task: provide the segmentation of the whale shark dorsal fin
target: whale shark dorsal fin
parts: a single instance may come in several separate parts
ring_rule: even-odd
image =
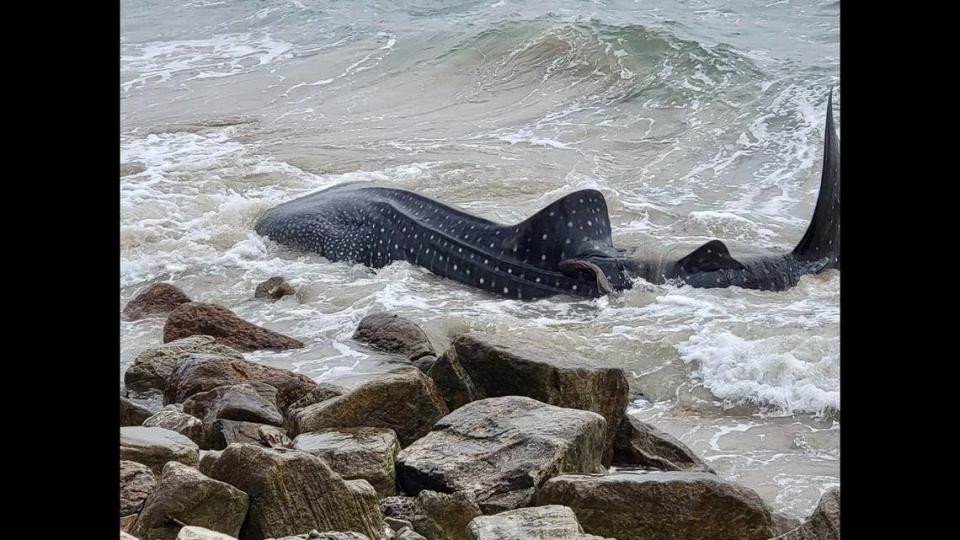
[[[506,227],[502,248],[515,253],[518,258],[525,259],[531,264],[556,271],[559,261],[581,255],[588,249],[616,253],[612,244],[610,222],[606,202],[602,193],[592,188],[571,193],[555,201],[519,224]]]
[[[832,90],[828,99],[826,124],[824,136],[824,154],[820,188],[813,217],[802,239],[793,250],[793,255],[799,260],[807,262],[820,261],[821,269],[832,268],[840,269],[840,216],[841,208],[840,185],[840,146],[833,117]]]
[[[688,273],[706,272],[726,269],[733,270],[740,270],[745,269],[744,265],[732,257],[728,249],[724,243],[718,240],[712,240],[698,248],[688,255],[677,262],[678,266]]]

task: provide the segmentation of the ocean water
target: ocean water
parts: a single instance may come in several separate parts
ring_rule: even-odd
[[[776,509],[801,518],[811,512],[823,491],[840,483],[839,271],[804,277],[796,288],[781,293],[729,289],[708,290],[643,283],[616,297],[590,299],[559,297],[532,302],[501,299],[400,262],[376,271],[289,250],[254,234],[253,225],[263,212],[280,203],[344,181],[372,180],[419,192],[500,222],[517,222],[577,188],[598,188],[607,198],[615,244],[656,253],[684,253],[715,237],[735,251],[760,247],[789,250],[799,241],[811,217],[819,185],[827,97],[833,87],[836,121],[840,127],[839,1],[404,1],[122,1],[120,105],[121,307],[148,283],[169,280],[195,299],[223,304],[248,320],[303,340],[304,350],[249,353],[248,358],[349,386],[393,367],[391,360],[350,340],[357,322],[368,313],[389,309],[421,323],[440,351],[463,331],[476,330],[523,337],[576,351],[588,358],[623,366],[632,381],[631,413],[682,439],[726,478],[753,488]],[[162,318],[120,323],[121,375],[140,351],[161,342]],[[273,275],[285,275],[299,292],[273,304],[252,299],[255,285]]]

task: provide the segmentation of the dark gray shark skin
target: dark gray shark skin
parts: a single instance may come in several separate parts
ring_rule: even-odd
[[[257,233],[295,249],[319,253],[330,261],[346,261],[379,268],[401,259],[425,268],[437,275],[515,299],[532,299],[561,294],[595,297],[630,288],[637,277],[656,284],[674,281],[696,287],[737,287],[780,291],[794,286],[802,275],[840,267],[840,152],[832,117],[832,95],[828,105],[824,160],[820,191],[813,219],[799,245],[790,253],[737,260],[720,240],[712,240],[679,260],[663,262],[630,257],[613,245],[606,202],[599,190],[581,190],[563,197],[526,220],[514,225],[501,225],[409,191],[364,183],[341,184],[278,206],[266,212],[255,227]]]

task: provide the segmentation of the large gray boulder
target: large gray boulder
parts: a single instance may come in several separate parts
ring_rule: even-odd
[[[525,396],[560,407],[591,411],[602,415],[607,421],[608,431],[605,436],[604,464],[609,464],[612,458],[614,439],[629,400],[629,385],[624,371],[619,368],[605,366],[569,351],[554,350],[546,346],[519,339],[481,333],[467,333],[456,338],[444,355],[451,369],[461,368],[469,378],[451,387],[449,395],[469,397],[471,386],[478,398],[505,396]],[[438,382],[453,378],[449,374],[440,371],[436,363],[431,369]],[[449,390],[444,383],[440,391],[447,395]]]
[[[135,526],[134,534],[143,540],[175,540],[182,526],[194,525],[233,536],[238,534],[244,521],[248,506],[248,496],[242,491],[226,483],[209,478],[196,469],[176,462],[169,462],[164,468],[156,489],[147,500]]]
[[[154,414],[146,407],[121,396],[120,398],[119,423],[121,427],[130,426],[141,426],[145,420]]]
[[[372,540],[381,540],[383,519],[376,492],[365,480],[343,480],[321,459],[302,451],[269,449],[247,444],[231,444],[204,468],[209,477],[226,482],[246,492],[250,497],[250,506],[245,523],[239,537],[243,540],[261,540],[265,538],[300,534],[314,529],[322,531],[356,531],[364,534]]]
[[[777,534],[777,529],[770,509],[755,492],[742,486],[724,481],[714,474],[699,472],[619,472],[600,476],[576,475],[561,475],[548,480],[534,497],[533,505],[562,505],[572,508],[585,532],[625,540],[683,539],[688,540],[722,540],[734,538],[746,540],[767,540]]]
[[[616,436],[612,464],[620,466],[634,466],[652,468],[667,471],[690,471],[715,472],[709,466],[681,441],[649,424],[627,415],[622,421]]]
[[[550,477],[566,472],[591,473],[604,471],[600,463],[606,424],[602,416],[588,411],[557,407],[519,396],[509,396],[472,402],[442,418],[431,432],[399,452],[397,472],[399,485],[408,494],[416,494],[425,489],[447,493],[462,492],[479,505],[484,513],[493,513],[526,505],[537,488]]]
[[[840,536],[840,487],[834,487],[827,491],[821,498],[814,512],[797,528],[775,538],[775,540],[838,540]]]
[[[357,428],[332,428],[300,434],[292,442],[292,448],[310,453],[324,459],[333,470],[346,480],[361,479],[367,480],[376,490],[379,497],[396,495],[395,466],[396,456],[400,449],[399,441],[392,429],[367,427]]]
[[[222,450],[231,444],[238,443],[253,444],[269,448],[289,448],[292,442],[284,428],[266,424],[218,419],[207,428],[205,426],[205,449]]]
[[[548,505],[507,511],[491,516],[481,516],[472,520],[466,530],[468,540],[540,540],[544,539],[557,540],[605,540],[600,537],[584,533],[573,511],[567,507],[556,505]]]
[[[183,402],[183,412],[202,419],[205,426],[209,426],[218,419],[258,423],[278,426],[283,423],[283,417],[275,402],[263,397],[250,383],[222,386],[207,391],[194,394]],[[268,385],[263,385],[273,389],[272,395],[276,395],[276,390]]]
[[[199,457],[199,447],[187,437],[169,429],[157,427],[120,427],[120,459],[141,463],[147,466],[157,475],[161,473],[165,464],[170,461],[174,461],[193,466],[197,465]]]
[[[379,427],[392,429],[396,434],[402,446],[406,446],[429,432],[434,423],[448,412],[441,395],[433,382],[415,367],[402,367],[390,371],[358,386],[348,393],[287,413],[292,433],[297,434],[335,427]]]
[[[157,347],[148,348],[138,355],[132,364],[124,374],[124,384],[128,390],[139,393],[154,391],[162,392],[166,390],[172,372],[178,360],[192,353],[207,354],[230,358],[243,359],[242,353],[229,347],[217,343],[213,337],[197,335],[170,342]]]

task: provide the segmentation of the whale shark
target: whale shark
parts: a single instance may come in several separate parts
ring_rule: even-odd
[[[522,222],[510,225],[493,222],[411,191],[365,182],[344,183],[279,205],[266,212],[255,225],[255,232],[290,248],[318,253],[332,262],[347,261],[379,269],[395,261],[406,261],[444,277],[509,298],[533,299],[560,294],[595,297],[631,288],[638,277],[655,284],[671,282],[705,288],[732,287],[779,291],[795,286],[801,276],[840,268],[840,148],[833,119],[832,92],[828,100],[820,190],[812,218],[805,233],[792,252],[735,257],[720,239],[711,240],[680,259],[644,258],[642,249],[631,254],[614,246],[606,201],[602,193],[592,189],[580,190],[560,198]]]

